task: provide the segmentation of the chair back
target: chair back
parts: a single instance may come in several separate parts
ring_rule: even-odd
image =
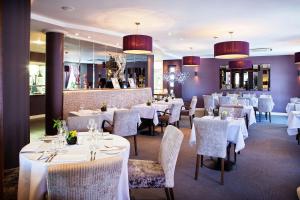
[[[249,106],[250,104],[250,99],[248,98],[240,97],[237,99],[237,103],[240,105],[245,106]]]
[[[169,123],[173,123],[178,121],[180,120],[180,116],[182,104],[178,103],[173,103],[171,106],[170,110],[170,114],[171,114],[169,117]]]
[[[215,103],[214,99],[212,95],[203,95],[204,103],[204,107],[207,111],[209,108],[214,109],[215,107]]]
[[[96,116],[71,116],[67,118],[67,125],[69,130],[77,130],[79,132],[84,132],[88,131],[88,124],[90,119],[94,119],[95,123],[97,123],[97,126],[98,128],[101,127],[102,121],[102,117],[100,116],[94,115]]]
[[[292,97],[291,99],[290,97],[290,101],[291,103],[295,103],[299,101],[300,101],[300,98],[296,97]]]
[[[174,178],[175,168],[182,141],[184,136],[182,132],[177,128],[173,126],[169,125],[166,129],[163,136],[160,147],[159,156],[158,160],[162,167],[164,171],[166,179],[166,183],[165,187],[173,188],[174,186]]]
[[[78,200],[87,199],[91,200],[98,199],[109,200],[116,199],[119,180],[121,174],[122,164],[122,159],[119,157],[112,157],[114,158],[109,158],[98,160],[91,162],[74,163],[70,164],[49,165],[48,170],[47,185],[48,195],[48,199],[55,200],[67,199]]]
[[[219,97],[219,105],[221,106],[228,105],[232,105],[233,103],[233,101],[234,97],[228,96],[223,96]]]
[[[272,98],[272,96],[267,94],[262,94],[258,97],[261,98]]]
[[[138,111],[134,110],[118,110],[114,112],[113,125],[113,132],[111,133],[121,136],[127,136],[136,135],[137,133],[137,128],[139,121],[139,116]]]
[[[295,109],[296,111],[300,111],[300,103],[295,103]]]
[[[199,118],[195,118],[194,121],[196,136],[196,141],[197,155],[213,156],[211,157],[226,158],[227,138],[227,131],[228,123],[230,123],[226,120],[219,120],[213,119],[215,120]]]
[[[258,98],[258,111],[261,112],[271,112],[273,110],[274,104],[273,99],[271,98]]]
[[[190,105],[189,116],[191,116],[195,114],[196,107],[197,103],[197,97],[195,98],[193,97]]]
[[[251,98],[251,94],[248,93],[244,93],[242,96],[242,97],[247,98]]]
[[[244,117],[244,113],[243,110],[244,110],[242,106],[223,106],[219,107],[219,114],[220,116],[223,111],[229,112],[228,113],[228,115],[231,117],[237,118],[241,118]]]

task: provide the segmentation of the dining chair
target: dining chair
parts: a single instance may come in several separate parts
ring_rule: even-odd
[[[300,186],[296,189],[297,193],[297,196],[299,200],[300,200]]]
[[[84,132],[88,131],[88,124],[90,119],[94,119],[95,123],[97,123],[99,128],[101,126],[102,118],[100,116],[96,116],[96,115],[94,116],[71,116],[67,118],[67,125],[69,130],[75,130],[79,132]]]
[[[237,100],[237,102],[239,105],[248,106],[250,105],[250,99],[248,98],[243,97],[239,97]]]
[[[213,95],[203,95],[204,105],[205,111],[207,114],[209,109],[213,109],[216,108],[216,103]]]
[[[233,103],[233,97],[229,96],[221,96],[223,97],[219,97],[219,105],[221,106],[228,105],[232,105]]]
[[[128,163],[129,189],[148,188],[165,188],[165,192],[168,199],[174,199],[173,186],[174,188],[174,178],[175,168],[181,144],[183,140],[183,133],[177,128],[173,126],[169,125],[166,129],[161,142],[159,153],[157,161],[143,160],[134,160],[130,159]]]
[[[182,104],[178,103],[172,103],[170,110],[169,108],[162,112],[163,111],[157,111],[158,115],[159,114],[158,118],[159,120],[159,124],[161,127],[161,133],[163,133],[163,127],[168,125],[171,124],[178,127],[179,128],[180,115],[182,106]]]
[[[193,96],[191,101],[190,106],[186,107],[187,106],[183,106],[184,108],[185,109],[181,109],[181,111],[180,115],[189,116],[190,123],[191,129],[192,127],[192,121],[195,116],[196,107],[197,103],[197,97],[195,96]]]
[[[99,199],[108,200],[116,199],[119,180],[121,174],[122,164],[122,158],[118,157],[113,157],[111,158],[107,158],[90,162],[73,163],[53,165],[49,165],[48,169],[47,180],[47,196],[49,200],[58,200],[65,199],[80,200],[84,199],[95,200]]]
[[[199,179],[198,178],[199,168],[199,160],[202,168],[203,166],[203,160],[204,156],[215,157],[221,160],[221,184],[224,185],[224,159],[226,158],[227,150],[227,134],[228,120],[221,120],[199,119],[195,124],[195,117],[194,123],[196,134],[196,144],[197,154],[196,161],[195,180]]]
[[[135,110],[117,110],[114,112],[113,123],[110,122],[106,120],[103,121],[102,126],[103,131],[112,133],[113,134],[125,137],[133,137],[134,141],[134,145],[135,153],[136,157],[138,154],[137,145],[137,141],[136,137],[138,128],[139,120],[139,115],[137,111]]]
[[[299,103],[295,103],[295,109],[296,111],[300,111],[300,101]]]
[[[274,105],[273,99],[271,98],[260,98],[262,97],[258,98],[258,105],[259,119],[260,123],[261,121],[261,115],[264,111],[266,120],[268,119],[268,114],[269,116],[269,121],[271,124],[271,113],[273,109]]]

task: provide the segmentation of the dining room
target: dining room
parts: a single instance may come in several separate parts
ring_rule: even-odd
[[[186,1],[91,1],[4,0],[0,4],[1,33],[0,47],[0,199],[8,200],[65,199],[115,199],[119,200],[190,199],[250,199],[295,200],[300,199],[300,80],[299,13],[300,3],[294,0],[280,1],[203,1],[190,0]],[[251,15],[244,10],[252,10]]]

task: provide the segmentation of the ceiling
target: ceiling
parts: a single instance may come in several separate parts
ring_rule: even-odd
[[[138,33],[152,36],[154,41],[154,52],[156,59],[179,58],[185,55],[198,55],[202,57],[213,57],[213,44],[217,42],[229,40],[244,40],[250,42],[250,49],[265,48],[269,48],[273,51],[250,51],[251,56],[270,55],[281,55],[292,54],[297,51],[300,51],[300,0],[251,0],[188,0],[184,1],[164,0],[154,0],[150,1],[136,0],[127,1],[123,0],[106,1],[92,0],[32,0],[32,22],[31,29],[34,31],[40,31],[44,29],[57,29],[66,31],[68,36],[74,36],[78,33],[76,37],[114,46],[119,47],[122,45],[122,36],[137,32],[134,22],[140,22]],[[70,11],[65,11],[60,7],[67,6],[73,9]],[[234,31],[231,37],[228,31]],[[214,40],[214,36],[219,37]]]

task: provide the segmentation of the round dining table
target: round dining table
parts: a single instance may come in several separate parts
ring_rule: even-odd
[[[69,163],[86,162],[93,162],[91,158],[91,150],[95,151],[95,160],[99,160],[110,157],[117,156],[123,158],[123,163],[118,186],[117,199],[129,199],[128,172],[128,161],[130,149],[130,144],[128,140],[120,136],[105,133],[101,133],[93,137],[89,132],[79,132],[77,138],[77,144],[73,145],[69,145],[58,141],[59,141],[57,136],[46,136],[38,141],[32,142],[22,148],[19,154],[20,165],[19,172],[18,195],[18,200],[35,200],[44,199],[44,197],[47,192],[47,178],[48,166],[53,165]],[[50,155],[55,155],[52,159],[48,159]]]

